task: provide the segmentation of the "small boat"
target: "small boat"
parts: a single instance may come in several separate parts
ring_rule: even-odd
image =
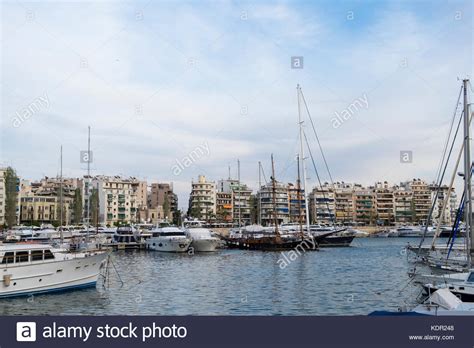
[[[385,311],[375,311],[369,314],[369,316],[474,316],[474,303],[463,302],[451,292],[446,289],[440,289],[431,294],[429,297],[420,304],[409,310],[400,307],[398,312]]]
[[[392,237],[400,237],[413,238],[422,237],[424,233],[425,227],[423,226],[401,226],[391,231],[393,233]],[[434,235],[434,231],[432,227],[428,227],[427,230],[426,236],[432,236]]]
[[[447,276],[441,276],[437,279],[434,277],[431,279],[436,281],[435,282],[422,285],[427,294],[443,289],[446,289],[465,302],[474,302],[474,270],[471,270],[470,272],[455,274]]]
[[[421,304],[415,307],[411,312],[416,314],[438,316],[474,316],[474,303],[470,303],[464,302],[460,299],[448,289],[439,289],[433,293]]]
[[[78,252],[72,252],[66,249],[57,249],[48,244],[14,244],[0,245],[0,266],[3,270],[0,280],[0,297],[27,296],[34,294],[75,289],[95,286],[101,269],[105,266],[107,252],[103,250],[90,250]]]
[[[346,247],[350,246],[353,240],[356,236],[356,234],[348,231],[344,228],[337,229],[333,227],[310,226],[310,230],[312,235],[317,238],[318,237],[326,234],[327,236],[324,238],[320,239],[319,244],[320,247]],[[327,235],[330,231],[331,235]]]
[[[133,227],[129,226],[121,226],[116,228],[116,230],[113,236],[113,242],[116,243],[126,243],[128,244],[133,243],[137,243],[137,244],[141,242],[139,234]]]
[[[186,228],[186,233],[192,240],[190,247],[196,252],[211,252],[215,251],[220,244],[221,243],[221,239],[213,235],[209,229],[205,228]]]
[[[391,230],[380,230],[382,231],[378,231],[371,235],[371,237],[376,238],[388,238],[391,232],[389,231]]]
[[[192,240],[186,233],[185,231],[177,227],[163,227],[152,230],[152,236],[146,240],[146,247],[152,250],[166,252],[187,252],[191,244]]]

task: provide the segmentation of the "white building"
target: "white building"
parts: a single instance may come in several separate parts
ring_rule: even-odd
[[[232,201],[232,219],[234,224],[238,226],[239,222],[242,226],[251,224],[251,199],[252,191],[247,185],[243,184],[237,180],[229,179],[225,180],[219,180],[217,186],[217,192],[222,193],[230,194]]]
[[[203,175],[199,175],[197,182],[192,181],[192,186],[190,198],[189,203],[189,213],[192,217],[197,218],[208,220],[213,219],[216,215],[216,186],[215,182],[210,182],[206,181],[206,177]]]
[[[262,225],[275,225],[275,218],[278,222],[278,224],[286,223],[290,223],[289,203],[288,186],[279,182],[275,182],[275,188],[271,182],[261,187],[257,196],[257,200],[260,200],[261,216]]]
[[[129,177],[125,178],[120,176],[96,176],[89,180],[85,176],[84,183],[83,196],[85,213],[87,213],[87,205],[88,199],[92,194],[93,189],[97,189],[99,198],[99,222],[108,225],[112,225],[116,223],[130,223],[139,222],[139,209],[146,206],[146,194],[143,193],[146,188],[146,183],[133,177]],[[89,189],[89,195],[86,193]],[[90,186],[88,183],[90,180]]]

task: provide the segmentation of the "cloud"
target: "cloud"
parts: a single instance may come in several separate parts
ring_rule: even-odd
[[[165,2],[140,3],[92,2],[85,4],[48,2],[27,4],[7,3],[3,4],[2,76],[1,162],[14,165],[21,176],[33,179],[57,173],[59,145],[64,145],[66,175],[82,175],[85,169],[79,161],[79,153],[87,144],[87,126],[92,125],[92,146],[95,151],[93,173],[134,175],[155,180],[174,182],[183,208],[187,205],[191,179],[204,172],[212,181],[227,176],[227,166],[241,159],[243,180],[256,189],[258,160],[268,168],[270,152],[275,154],[278,180],[295,181],[295,156],[298,151],[296,84],[301,84],[334,177],[339,180],[369,183],[387,179],[395,181],[418,177],[434,177],[459,88],[458,76],[463,77],[472,69],[472,44],[469,40],[471,15],[463,3],[438,6],[423,3],[423,12],[413,4],[390,2],[376,5],[346,2],[327,4],[290,3],[284,2],[255,4],[226,2],[173,4]],[[11,119],[17,111],[46,92],[52,104],[16,129],[11,128]],[[175,177],[170,169],[173,163],[204,141],[208,141],[210,153]],[[370,104],[337,129],[331,127],[331,117],[365,93]],[[399,165],[399,150],[414,150],[413,166]],[[304,70],[290,70],[290,58],[294,55],[304,55]],[[324,168],[308,122],[306,127],[318,167]],[[346,20],[348,10],[354,11],[354,21]],[[459,9],[463,14],[463,20],[452,19]],[[312,186],[316,183],[314,174],[310,174]]]

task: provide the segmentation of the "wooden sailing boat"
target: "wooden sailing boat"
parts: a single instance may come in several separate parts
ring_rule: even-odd
[[[299,213],[299,233],[287,234],[282,235],[279,226],[278,212],[276,204],[276,184],[273,154],[271,156],[272,174],[271,178],[272,190],[272,199],[273,211],[272,211],[274,227],[273,233],[266,235],[256,237],[251,234],[244,235],[240,238],[229,238],[226,240],[229,247],[233,248],[257,250],[274,250],[276,251],[300,248],[307,250],[317,250],[319,243],[323,241],[328,237],[341,231],[333,230],[315,235],[311,233],[309,218],[309,210],[306,193],[306,169],[304,161],[303,131],[302,128],[303,124],[301,117],[300,96],[301,92],[298,84],[297,88],[298,112],[298,117],[300,148],[300,153],[298,156],[298,175],[297,184],[299,208],[301,210],[301,202],[300,198],[301,192],[300,165],[300,160],[303,173],[303,184],[306,220],[306,226],[303,228],[301,211]],[[242,233],[242,231],[239,223],[239,232]],[[260,162],[259,164],[259,178],[260,176]],[[260,219],[260,208],[259,210],[259,221]],[[260,206],[260,196],[259,198],[259,208]]]

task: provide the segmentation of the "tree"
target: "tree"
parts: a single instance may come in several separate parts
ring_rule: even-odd
[[[258,210],[258,201],[256,196],[255,195],[251,195],[249,200],[250,210],[250,219],[252,224],[256,224],[257,223],[259,219],[258,218],[259,211]]]
[[[170,215],[170,205],[169,201],[168,194],[165,194],[164,196],[163,209],[164,215],[166,219],[168,219]]]
[[[173,224],[177,226],[180,226],[182,223],[182,214],[181,210],[175,210],[173,214]]]
[[[9,228],[15,225],[17,221],[16,215],[17,211],[18,199],[18,183],[19,179],[14,169],[9,166],[4,173],[5,195],[5,223]]]
[[[91,225],[98,226],[99,222],[99,199],[98,192],[97,188],[93,188],[90,197],[90,219],[91,217],[90,223]]]
[[[52,221],[53,226],[57,227],[61,225],[61,214],[62,216],[62,224],[63,226],[67,224],[68,223],[67,218],[67,211],[64,196],[64,189],[62,193],[59,185],[55,189],[57,199],[56,214],[56,221]],[[61,199],[61,195],[63,196]]]
[[[73,218],[74,224],[80,224],[82,220],[83,212],[83,206],[81,190],[80,188],[76,188],[75,190],[73,202],[73,213],[74,217]]]

